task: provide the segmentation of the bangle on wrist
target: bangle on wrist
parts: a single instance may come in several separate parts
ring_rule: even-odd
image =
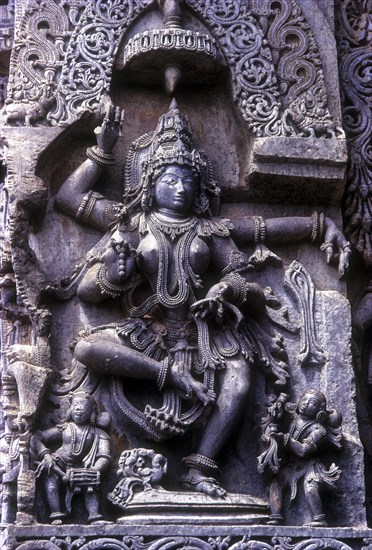
[[[102,166],[106,166],[115,164],[115,158],[113,153],[104,153],[99,147],[95,145],[95,146],[88,148],[86,152],[88,158],[95,162],[97,164]]]
[[[39,453],[39,457],[42,458],[47,455],[51,455],[51,453],[50,449],[46,448],[44,449]]]
[[[319,239],[322,241],[325,234],[325,217],[324,213],[321,212],[319,215]]]

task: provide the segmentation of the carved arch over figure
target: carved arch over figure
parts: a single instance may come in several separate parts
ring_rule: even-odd
[[[225,0],[185,0],[186,10],[191,10],[213,35],[225,57],[231,70],[235,100],[249,131],[258,137],[283,136],[332,136],[339,125],[339,114],[328,82],[326,86],[323,66],[329,58],[321,49],[330,49],[316,43],[313,30],[296,0],[246,0],[232,3]],[[75,16],[71,37],[58,47],[61,54],[54,70],[58,73],[57,65],[61,67],[60,77],[56,76],[55,107],[51,108],[47,118],[54,125],[65,126],[77,119],[84,110],[97,111],[107,98],[110,88],[113,66],[122,36],[136,20],[155,4],[153,0],[88,1],[78,22]],[[26,41],[14,56],[26,60],[21,66],[21,71],[27,72],[31,61],[24,52],[28,47]],[[44,76],[39,70],[40,86],[45,80],[49,67],[44,67]],[[10,96],[11,102],[19,102],[14,89]],[[319,8],[315,6],[315,11],[324,18]],[[25,13],[25,22],[31,15]],[[44,18],[49,17],[49,7]]]

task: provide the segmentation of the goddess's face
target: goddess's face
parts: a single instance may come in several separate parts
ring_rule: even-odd
[[[92,404],[87,399],[81,398],[74,398],[71,404],[71,418],[75,424],[85,424],[89,422],[92,412]]]
[[[186,214],[190,211],[195,199],[196,185],[195,178],[191,168],[187,167],[183,167],[176,165],[168,165],[165,170],[155,182],[154,197],[156,205],[160,210],[172,213]]]

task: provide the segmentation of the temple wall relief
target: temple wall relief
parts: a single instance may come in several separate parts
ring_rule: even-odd
[[[9,548],[279,548],[360,548],[371,535],[366,523],[364,458],[356,414],[356,389],[351,348],[351,314],[345,284],[352,246],[343,234],[341,208],[348,157],[338,80],[333,2],[281,0],[184,0],[115,0],[48,2],[19,0],[15,2],[15,40],[11,58],[7,98],[0,114],[5,173],[2,190],[1,293],[2,488],[2,544]]]

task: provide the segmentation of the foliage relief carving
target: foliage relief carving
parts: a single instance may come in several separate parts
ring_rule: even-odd
[[[247,124],[248,129],[258,136],[316,136],[334,137],[336,130],[327,106],[327,97],[319,52],[313,34],[297,3],[292,0],[238,2],[189,0],[187,4],[206,24],[216,38],[231,68],[235,100]],[[151,0],[117,0],[90,2],[67,2],[68,14],[62,7],[49,3],[47,8],[38,0],[34,0],[24,17],[22,29],[17,38],[18,45],[13,57],[13,63],[20,66],[18,81],[10,82],[9,101],[3,112],[5,122],[22,122],[26,125],[39,122],[65,126],[77,119],[85,111],[99,111],[108,99],[113,65],[121,37],[130,24],[151,4]],[[38,90],[36,97],[30,89]]]
[[[344,197],[344,211],[345,229],[352,243],[361,255],[367,266],[372,267],[372,233],[371,229],[372,209],[372,162],[370,142],[370,132],[372,122],[371,101],[371,76],[372,65],[370,51],[372,38],[370,29],[372,14],[372,8],[368,6],[366,2],[360,3],[353,0],[340,0],[337,12],[339,16],[339,27],[340,79],[343,95],[343,122],[347,138],[349,154],[349,162],[347,176],[347,185]]]

